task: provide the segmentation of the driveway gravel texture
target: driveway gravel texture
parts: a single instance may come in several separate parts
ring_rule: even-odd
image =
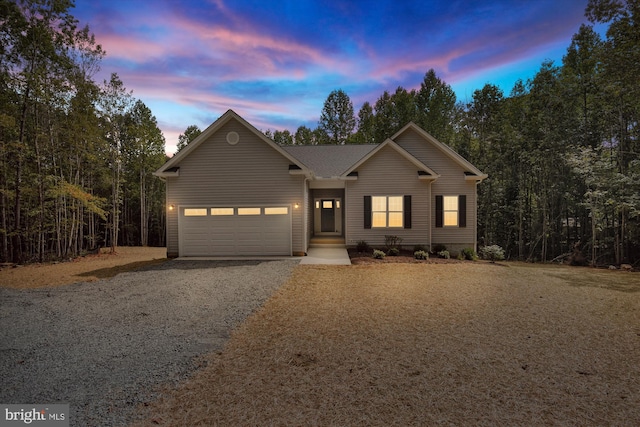
[[[222,350],[233,328],[264,303],[290,276],[298,261],[195,261],[173,260],[155,266],[122,274],[107,280],[31,290],[0,289],[0,402],[21,404],[70,403],[70,426],[107,426],[124,425],[136,419],[136,407],[158,398],[162,387],[179,383],[204,364],[204,354]]]

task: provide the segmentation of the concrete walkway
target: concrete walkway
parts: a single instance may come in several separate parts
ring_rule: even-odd
[[[351,265],[347,250],[343,248],[328,247],[324,248],[314,247],[316,248],[309,248],[306,256],[301,258],[300,264],[303,265]]]
[[[296,256],[292,257],[280,256],[266,256],[224,257],[181,257],[175,259],[179,261],[261,261],[284,260],[290,259],[299,260],[301,265],[351,265],[350,259],[347,250],[342,247],[317,247],[308,249],[307,256],[300,257]]]

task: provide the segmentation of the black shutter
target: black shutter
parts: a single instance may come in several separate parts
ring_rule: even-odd
[[[412,223],[411,200],[411,195],[406,195],[405,194],[403,203],[404,227],[406,229],[411,229],[412,227]]]
[[[371,229],[372,227],[372,201],[371,196],[364,196],[364,228],[367,229]]]
[[[436,222],[435,226],[439,228],[443,227],[443,196],[441,195],[436,195],[435,203],[436,205]]]
[[[466,195],[459,195],[458,204],[458,221],[459,227],[466,227]]]

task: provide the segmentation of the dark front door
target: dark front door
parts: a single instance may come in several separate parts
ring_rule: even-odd
[[[321,199],[321,232],[335,232],[335,199]]]

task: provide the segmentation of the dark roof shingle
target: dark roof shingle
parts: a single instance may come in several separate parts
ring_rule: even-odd
[[[282,148],[310,169],[312,170],[316,177],[328,178],[340,176],[378,146],[374,144],[353,144],[351,145],[315,145],[283,146]]]

